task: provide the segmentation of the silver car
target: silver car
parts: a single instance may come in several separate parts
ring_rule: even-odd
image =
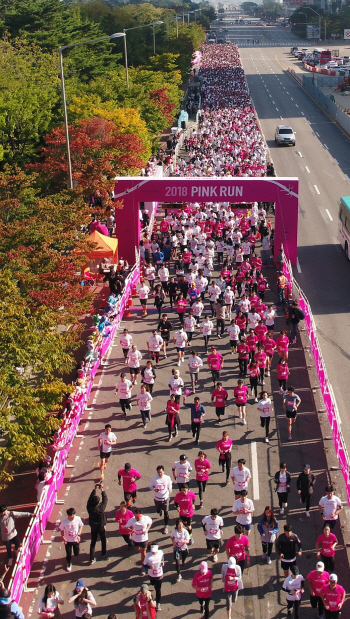
[[[293,130],[290,126],[278,125],[276,129],[275,136],[275,141],[277,145],[290,145],[295,146],[296,141],[295,134]]]

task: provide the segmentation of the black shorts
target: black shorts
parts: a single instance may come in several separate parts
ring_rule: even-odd
[[[281,566],[282,570],[286,571],[290,569],[291,566],[296,564],[296,559],[290,562],[286,562],[282,560],[281,561]]]
[[[220,540],[208,540],[207,538],[206,543],[208,551],[209,550],[215,549],[219,549],[220,547]]]
[[[246,402],[242,403],[236,403],[236,407],[239,408],[243,406],[246,406]]]
[[[147,547],[148,542],[146,541],[144,542],[132,542],[134,543],[134,547],[137,549],[141,548],[146,549]]]
[[[218,417],[225,414],[225,407],[216,407],[216,414]]]
[[[168,342],[170,341],[170,334],[168,333],[166,334],[161,334],[161,336],[163,340],[163,341]]]
[[[136,499],[137,495],[137,491],[136,490],[132,492],[124,491],[124,500],[127,502],[131,500],[132,499]]]
[[[191,526],[192,517],[190,516],[186,516],[180,515],[180,517],[185,526]]]
[[[112,452],[107,452],[107,453],[100,451],[100,458],[101,460],[105,459],[103,460],[108,460],[111,455]]]
[[[129,368],[129,371],[131,375],[138,375],[140,371],[140,368],[138,367],[134,368]]]
[[[295,419],[297,415],[297,411],[286,411],[286,417],[289,419]]]
[[[167,512],[169,511],[170,497],[169,498],[164,500],[160,500],[154,499],[154,503],[156,508],[157,513],[159,513],[161,509],[162,510]]]

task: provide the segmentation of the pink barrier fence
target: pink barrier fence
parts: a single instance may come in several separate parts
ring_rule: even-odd
[[[331,428],[334,447],[345,482],[348,502],[350,505],[350,462],[344,438],[341,431],[341,422],[337,405],[333,390],[328,377],[326,368],[317,336],[317,331],[310,305],[305,295],[294,279],[290,263],[285,262],[283,271],[289,282],[292,290],[299,296],[299,305],[305,315],[305,325],[308,335],[317,373],[325,408]]]
[[[57,493],[63,482],[69,451],[77,431],[81,417],[88,401],[93,384],[94,378],[102,359],[112,342],[117,329],[123,316],[127,301],[134,286],[139,282],[139,266],[137,263],[126,280],[124,292],[119,303],[119,314],[109,329],[110,337],[105,337],[99,353],[99,359],[90,370],[90,376],[87,387],[86,392],[75,399],[72,409],[60,428],[55,445],[56,452],[53,463],[53,480],[51,484],[46,486],[36,507],[22,542],[22,546],[18,555],[9,586],[11,593],[11,598],[18,603],[25,586],[33,565],[37,551],[41,543],[50,516],[57,497]]]

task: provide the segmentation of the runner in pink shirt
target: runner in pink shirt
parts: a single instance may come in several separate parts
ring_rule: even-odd
[[[219,464],[222,468],[222,472],[224,473],[226,465],[226,485],[230,484],[229,483],[229,479],[231,466],[231,454],[233,442],[232,439],[230,439],[227,431],[224,431],[222,437],[215,447],[219,454]]]
[[[193,492],[189,491],[189,487],[188,483],[184,483],[180,491],[175,495],[174,499],[174,503],[185,526],[191,538],[192,536],[192,528],[191,524],[193,513],[194,512],[193,507],[195,502],[196,496]],[[194,543],[190,539],[190,544]]]
[[[322,591],[321,595],[325,609],[325,615],[326,619],[338,619],[340,611],[344,603],[346,594],[344,588],[338,584],[338,578],[336,574],[330,574],[329,584],[325,586]]]
[[[246,339],[245,336],[241,336],[241,341],[237,348],[238,356],[239,369],[240,369],[239,375],[247,376],[247,367],[249,356],[249,347],[246,343]]]
[[[263,343],[263,347],[265,352],[267,356],[266,363],[266,376],[270,376],[270,370],[273,356],[275,348],[276,348],[276,343],[273,338],[273,334],[272,331],[268,331],[266,338]]]
[[[127,509],[126,503],[127,502],[123,501],[120,503],[120,507],[117,511],[115,515],[115,520],[119,525],[119,533],[123,536],[124,540],[128,545],[130,547],[134,546],[133,545],[129,531],[126,527],[126,523],[134,516],[133,512],[129,509]]]
[[[219,424],[221,421],[221,416],[225,415],[225,410],[226,402],[228,398],[228,393],[222,386],[222,382],[216,382],[216,386],[211,396],[211,401],[213,404],[215,400],[216,413]]]
[[[284,357],[281,357],[276,367],[277,375],[278,380],[280,388],[280,394],[283,394],[286,390],[286,385],[288,377],[290,373],[288,365]]]
[[[281,358],[283,356],[286,360],[287,362],[288,358],[288,355],[289,339],[287,335],[285,330],[282,330],[276,340],[277,350],[277,351]]]
[[[227,540],[225,547],[227,558],[230,558],[231,556],[235,557],[237,564],[241,567],[242,575],[245,568],[246,558],[248,567],[250,563],[249,548],[249,540],[247,536],[243,534],[244,528],[239,524],[234,526],[234,530],[235,534]]]
[[[260,320],[258,324],[255,328],[254,331],[258,338],[258,343],[262,342],[264,341],[266,337],[267,329],[266,325],[264,325],[263,320]]]
[[[260,372],[260,382],[263,386],[265,384],[264,377],[266,362],[267,355],[263,349],[263,344],[259,343],[257,347],[257,351],[255,354],[255,359],[258,363],[259,368]]]
[[[316,547],[317,555],[324,564],[325,568],[329,573],[334,572],[334,565],[335,549],[338,543],[336,535],[332,533],[329,525],[326,525],[323,530],[323,532],[317,539],[316,543]]]
[[[324,605],[321,596],[322,591],[329,582],[329,573],[325,570],[323,561],[318,561],[316,565],[316,569],[311,571],[307,576],[306,581],[310,591],[310,603],[313,609],[318,608],[318,613],[320,617],[323,617]]]
[[[141,474],[137,470],[132,468],[130,463],[126,463],[124,466],[124,469],[120,469],[117,474],[118,476],[118,485],[121,485],[123,482],[124,499],[128,508],[136,502],[137,492],[137,481],[141,478]]]
[[[241,418],[244,425],[246,424],[246,405],[248,393],[249,390],[247,386],[243,384],[243,380],[239,379],[235,388],[233,392],[235,399],[236,406],[238,410],[239,414],[239,418]]]
[[[207,562],[203,561],[200,564],[200,571],[196,573],[192,581],[192,586],[196,591],[196,595],[200,605],[200,610],[202,614],[204,610],[204,619],[208,619],[209,615],[209,604],[211,597],[212,592],[213,574],[208,568]]]
[[[223,356],[219,353],[217,353],[217,348],[213,346],[210,353],[207,358],[207,362],[212,374],[213,383],[215,388],[215,384],[220,380],[220,371],[223,366]]]
[[[195,460],[194,465],[196,473],[196,479],[199,491],[200,507],[201,509],[203,506],[203,494],[206,489],[207,480],[209,479],[209,473],[211,469],[210,461],[209,463],[206,453],[203,451],[198,451],[198,458]]]

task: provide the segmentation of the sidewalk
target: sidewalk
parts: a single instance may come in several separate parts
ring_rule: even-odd
[[[73,606],[68,607],[67,600],[78,579],[83,578],[98,602],[93,617],[105,617],[112,612],[130,619],[134,617],[132,600],[142,582],[149,583],[148,577],[140,578],[139,553],[126,548],[114,522],[115,509],[124,496],[117,482],[117,471],[128,461],[141,472],[137,503],[153,520],[149,539],[159,544],[165,555],[164,579],[162,590],[162,610],[157,617],[177,619],[199,613],[199,606],[191,586],[191,580],[201,561],[208,557],[200,521],[216,506],[224,520],[224,540],[233,535],[234,518],[231,514],[233,499],[233,486],[224,486],[225,478],[220,469],[215,445],[225,429],[233,440],[232,464],[244,456],[253,474],[248,496],[254,500],[255,510],[251,535],[251,566],[244,574],[244,591],[240,593],[232,615],[238,619],[269,619],[286,615],[285,595],[281,588],[284,578],[274,552],[272,564],[267,566],[261,558],[261,545],[256,526],[266,504],[274,505],[281,530],[287,521],[303,542],[304,553],[298,562],[303,577],[316,566],[315,542],[322,529],[322,521],[317,505],[326,484],[332,481],[336,487],[336,493],[345,500],[345,493],[340,472],[330,470],[336,463],[331,441],[323,442],[329,431],[326,418],[316,412],[320,407],[311,388],[315,379],[309,377],[307,367],[311,362],[303,333],[297,344],[290,347],[289,366],[291,370],[290,382],[303,400],[293,432],[293,441],[289,442],[275,371],[264,387],[273,392],[274,410],[270,443],[265,445],[255,401],[250,397],[247,409],[247,426],[243,426],[236,413],[231,393],[238,380],[238,364],[236,356],[231,355],[226,338],[219,340],[212,338],[225,360],[221,381],[230,394],[224,421],[218,427],[214,408],[210,405],[211,379],[209,371],[205,367],[200,373],[199,396],[207,411],[198,449],[191,440],[188,409],[180,408],[182,426],[177,438],[168,444],[164,408],[168,393],[167,385],[176,357],[175,347],[170,343],[168,359],[161,360],[154,391],[151,423],[143,431],[135,396],[139,388],[133,388],[133,411],[125,422],[114,392],[116,378],[125,368],[117,335],[110,351],[109,364],[101,369],[95,380],[96,388],[91,397],[93,409],[86,412],[80,426],[82,438],[77,437],[68,461],[75,465],[60,492],[64,504],[56,506],[45,538],[50,544],[40,547],[28,585],[35,588],[34,593],[23,594],[22,603],[27,618],[35,616],[37,603],[46,584],[53,583],[66,601],[62,614],[73,613]],[[153,495],[148,486],[158,464],[163,464],[167,475],[181,453],[185,453],[193,466],[199,448],[206,451],[212,467],[203,507],[200,511],[197,499],[194,519],[194,541],[181,583],[177,583],[169,537],[162,534],[163,522],[154,512]],[[101,559],[99,541],[97,545],[97,564],[88,566],[90,530],[86,523],[83,532],[80,557],[73,559],[73,570],[70,575],[65,572],[64,550],[57,527],[67,508],[74,506],[78,514],[87,522],[86,501],[94,485],[99,480],[97,438],[106,423],[110,423],[118,438],[117,446],[106,471],[104,484],[108,497],[108,559]],[[149,301],[148,318],[142,319],[140,305],[135,298],[131,317],[120,325],[129,329],[144,358],[148,359],[146,340],[157,323],[157,314]],[[339,576],[340,584],[350,592],[350,577],[344,540],[349,541],[349,511],[347,505],[335,530],[339,542],[335,571]],[[280,460],[285,460],[292,475],[293,484],[288,507],[284,516],[279,516],[272,478],[279,467]],[[307,518],[296,491],[296,478],[306,462],[310,463],[317,480],[311,508],[311,517]],[[214,575],[214,588],[210,617],[222,618],[226,612],[220,576],[225,554],[222,548],[217,565],[208,560]],[[265,297],[268,304],[275,304],[277,293],[275,286],[275,270],[272,266],[263,269],[271,287]],[[306,591],[302,598],[301,617],[307,619],[315,617]],[[197,332],[192,343],[206,362],[202,338]],[[279,309],[275,326],[275,338],[285,325],[283,313]],[[169,534],[173,529],[177,512],[171,502]],[[185,385],[190,386],[186,361],[180,369]],[[341,616],[350,616],[350,606],[347,600]],[[177,315],[168,313],[174,327],[178,326]],[[191,480],[191,489],[197,494],[196,484]],[[275,369],[278,360],[276,354],[272,363]]]

